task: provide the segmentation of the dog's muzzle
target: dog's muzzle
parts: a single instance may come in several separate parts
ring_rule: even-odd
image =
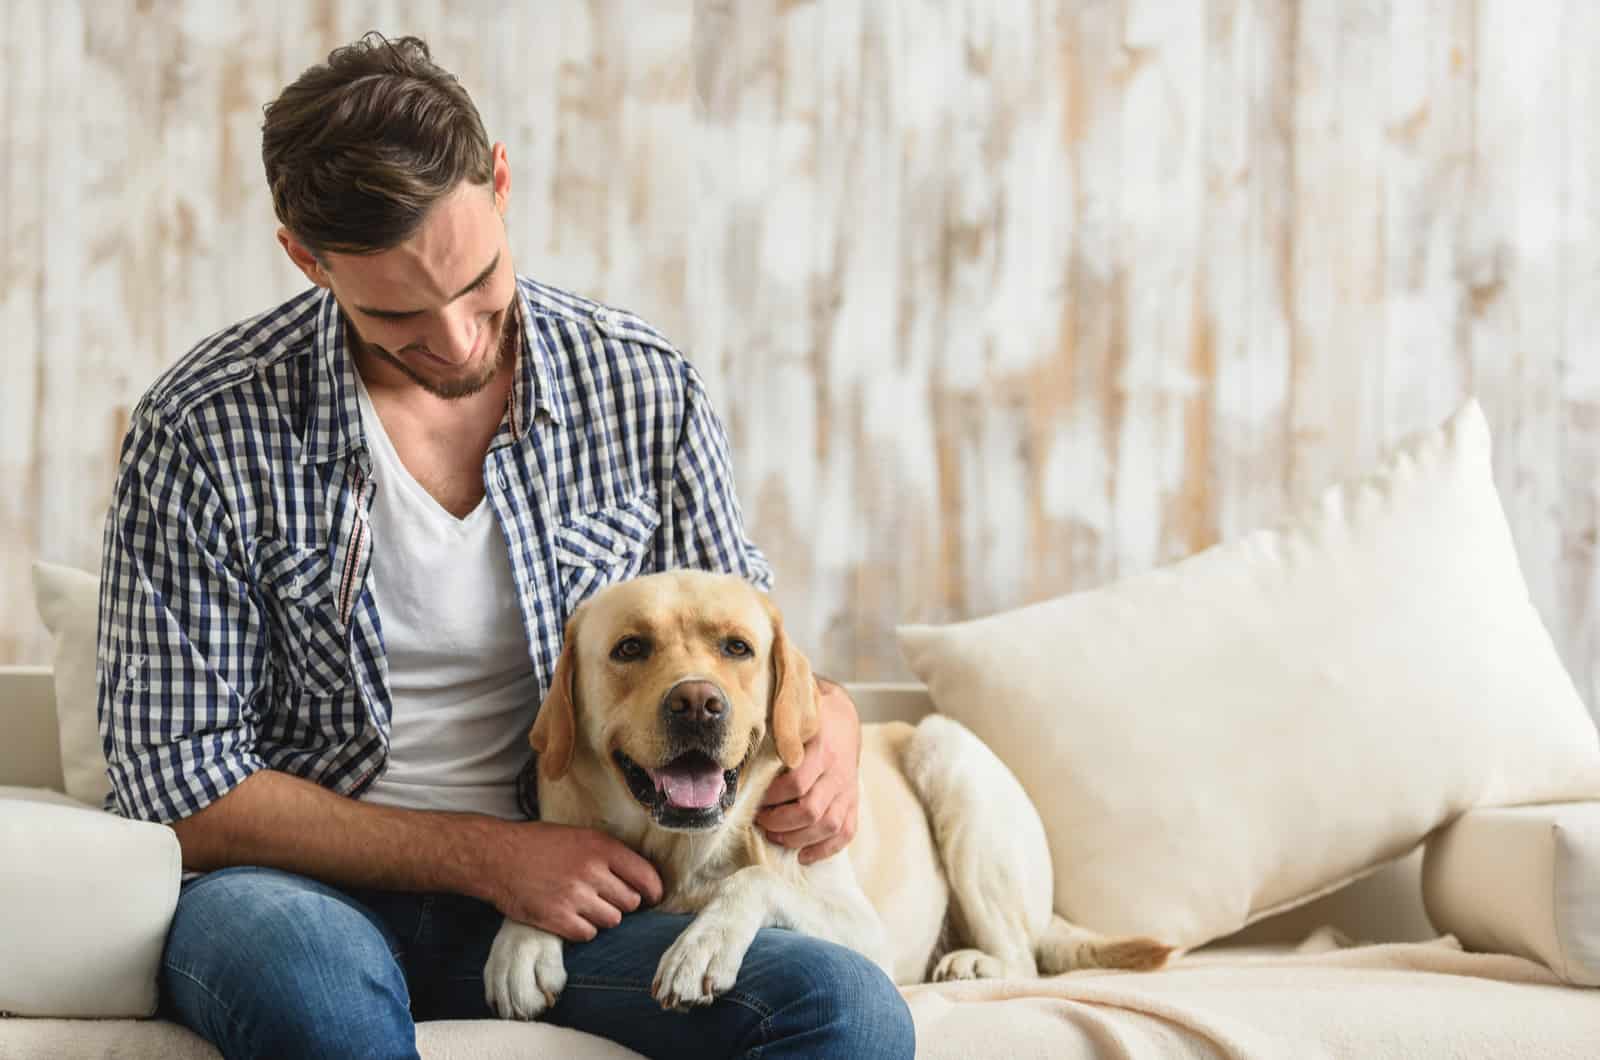
[[[660,714],[671,756],[659,766],[640,765],[618,749],[614,756],[633,795],[665,827],[690,830],[713,827],[735,800],[740,768],[724,769],[717,760],[728,728],[729,704],[721,689],[707,680],[686,680],[671,687],[660,704]]]

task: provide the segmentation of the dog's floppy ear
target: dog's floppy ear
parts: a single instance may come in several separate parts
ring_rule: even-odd
[[[578,622],[575,614],[565,627],[562,651],[556,666],[550,688],[541,706],[529,736],[530,744],[539,754],[538,766],[541,779],[555,781],[565,776],[570,767],[576,736],[575,705],[575,680]]]
[[[772,699],[771,706],[772,730],[779,757],[785,766],[792,769],[799,765],[804,755],[804,745],[816,732],[819,726],[816,701],[816,685],[808,659],[793,644],[785,633],[781,618],[773,604],[768,599],[766,609],[772,621],[773,637],[771,656],[772,670]]]

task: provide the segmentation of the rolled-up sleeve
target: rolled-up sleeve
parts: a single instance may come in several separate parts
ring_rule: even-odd
[[[726,432],[712,407],[699,374],[685,362],[687,377],[685,415],[675,454],[671,515],[676,553],[672,565],[737,574],[761,589],[770,592],[774,576],[768,560],[747,537],[737,494]]]
[[[164,422],[159,410],[142,404],[125,439],[104,536],[99,609],[97,687],[99,722],[112,790],[109,808],[129,817],[167,823],[198,812],[266,765],[256,751],[257,706],[266,667],[265,622],[244,575],[243,557],[223,498],[208,474],[204,451],[177,426]]]

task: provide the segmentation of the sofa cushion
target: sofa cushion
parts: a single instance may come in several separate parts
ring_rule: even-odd
[[[1430,918],[1440,930],[1454,934],[1467,947],[1524,956],[1543,963],[1568,983],[1600,987],[1600,802],[1550,806],[1486,809],[1469,812],[1428,839],[1424,861],[1423,895]]]
[[[1195,946],[1335,888],[1415,847],[1433,827],[1474,806],[1580,799],[1600,792],[1600,738],[1531,603],[1492,478],[1489,431],[1475,403],[1440,428],[1407,442],[1372,476],[1331,489],[1295,520],[1107,587],[956,625],[901,627],[901,649],[939,708],[975,730],[1015,772],[1040,810],[1051,845],[1057,911],[1107,933],[1150,933],[1179,946]]]
[[[158,966],[177,900],[181,869],[179,843],[167,826],[125,819],[78,803],[59,792],[0,787],[0,936],[5,951],[0,963],[0,1011],[30,1016],[91,1017],[151,1016],[156,1007]]]
[[[0,1019],[0,1058],[69,1057],[84,1060],[218,1060],[220,1053],[201,1037],[177,1024],[162,1020],[108,1020]],[[421,1060],[638,1060],[638,1054],[612,1042],[580,1032],[543,1023],[522,1023],[487,1020],[425,1021],[417,1025],[417,1047]]]
[[[54,650],[52,663],[65,792],[83,802],[100,807],[111,790],[98,724],[96,703],[98,578],[91,573],[37,560],[33,566],[34,587],[41,619],[53,638]]]

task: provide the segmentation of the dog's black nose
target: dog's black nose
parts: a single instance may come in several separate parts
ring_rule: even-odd
[[[669,691],[663,703],[663,712],[670,721],[678,725],[711,726],[721,724],[725,719],[727,703],[721,690],[712,682],[691,680],[680,683]]]

